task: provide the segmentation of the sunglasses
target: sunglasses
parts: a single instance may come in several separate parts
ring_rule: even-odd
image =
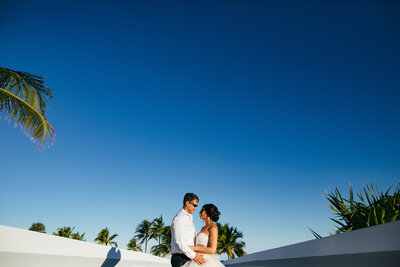
[[[198,204],[193,204],[192,202],[188,202],[191,204],[195,207],[198,207]]]

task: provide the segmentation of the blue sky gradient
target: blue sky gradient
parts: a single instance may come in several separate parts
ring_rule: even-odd
[[[50,233],[66,224],[85,234],[90,242],[104,226],[120,235],[116,241],[124,249],[141,219],[152,219],[162,214],[168,224],[179,210],[184,192],[194,192],[200,196],[200,205],[212,202],[221,209],[221,223],[229,223],[243,232],[248,253],[312,239],[308,226],[325,236],[335,229],[323,193],[335,186],[347,193],[349,182],[357,191],[366,183],[375,182],[384,189],[399,182],[400,170],[400,97],[399,4],[394,1],[309,1],[302,3],[295,1],[130,1],[2,1],[0,12],[0,52],[1,66],[42,75],[55,94],[55,100],[50,104],[47,116],[57,135],[55,145],[41,153],[20,130],[4,120],[0,124],[1,167],[0,178],[0,224],[25,228],[37,221],[43,222]],[[196,225],[199,230],[202,224],[196,215]]]

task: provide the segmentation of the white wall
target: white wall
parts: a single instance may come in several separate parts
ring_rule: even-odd
[[[19,229],[0,225],[0,267],[21,267],[25,266],[34,267],[55,267],[74,266],[78,267],[82,266],[89,267],[129,267],[170,267],[170,260],[139,252],[135,252],[103,245],[94,244],[87,242],[69,239],[52,235],[39,233],[23,229]]]
[[[251,266],[264,267],[273,266],[277,267],[286,266],[324,266],[322,267],[331,266],[366,266],[400,266],[400,221],[372,227],[371,227],[327,237],[278,248],[250,254],[246,256],[224,262],[227,267],[244,267]],[[267,243],[269,237],[264,237]]]
[[[258,267],[274,266],[278,267],[285,266],[366,266],[400,266],[400,221],[386,224],[296,244],[251,254],[243,257],[224,262],[227,267],[245,267],[249,266]],[[134,252],[102,245],[98,245],[87,242],[80,241],[0,225],[0,267],[20,267],[24,266],[35,267],[44,267],[48,266],[55,267],[73,266],[102,267],[170,267],[170,260],[139,252]]]

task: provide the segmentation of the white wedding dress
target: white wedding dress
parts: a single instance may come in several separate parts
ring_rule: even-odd
[[[206,259],[206,263],[203,265],[200,266],[202,267],[226,267],[220,262],[220,258],[218,254],[203,254],[204,258]],[[208,239],[209,239],[208,235],[203,232],[197,233],[195,245],[201,247],[207,247],[208,245]],[[195,261],[191,260],[184,264],[183,267],[199,267],[199,266]]]

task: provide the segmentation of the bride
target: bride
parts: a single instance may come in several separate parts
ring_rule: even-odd
[[[202,208],[200,212],[200,218],[204,221],[205,225],[197,235],[196,234],[195,246],[189,246],[189,248],[196,252],[203,254],[207,262],[201,267],[224,267],[224,265],[220,262],[219,255],[214,254],[216,253],[218,238],[218,228],[214,223],[218,221],[220,213],[215,205],[211,204],[205,204]],[[186,263],[183,267],[200,267],[195,261],[191,260]]]

